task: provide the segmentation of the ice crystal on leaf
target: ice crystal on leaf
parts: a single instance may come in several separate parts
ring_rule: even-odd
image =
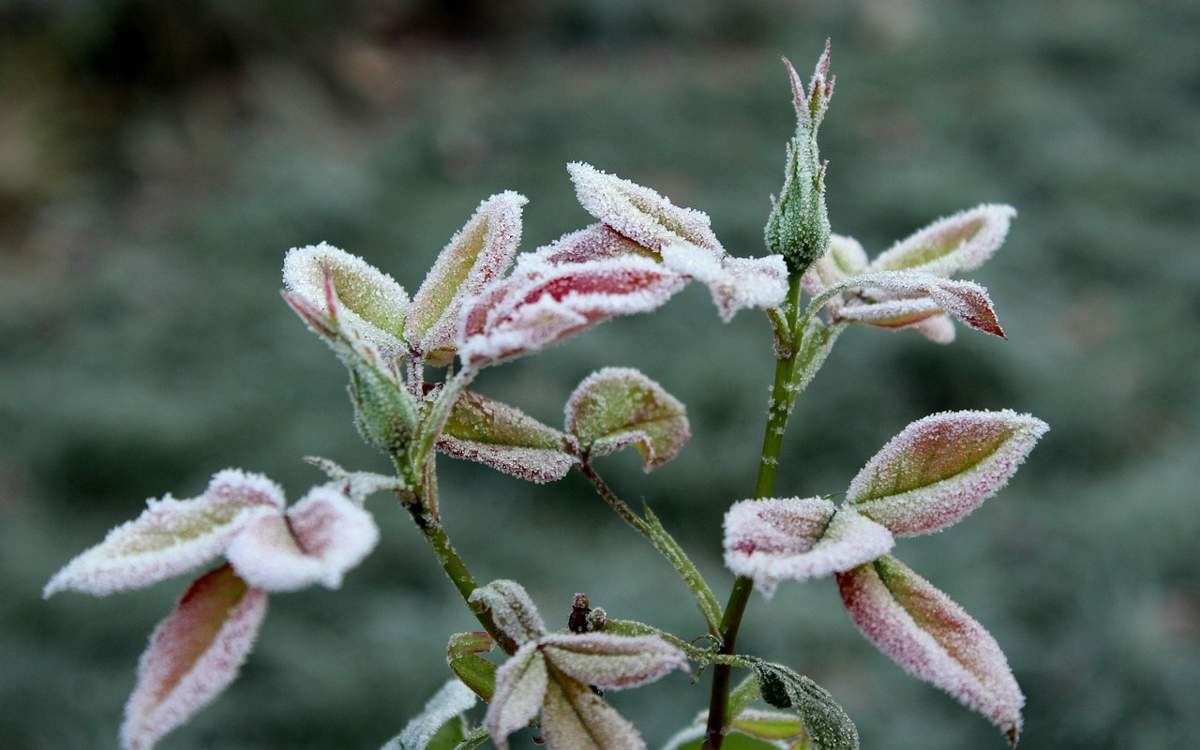
[[[340,491],[357,504],[362,505],[368,496],[385,491],[394,492],[406,489],[402,480],[395,476],[359,471],[348,471],[332,460],[314,456],[307,456],[304,460],[324,472]]]
[[[565,407],[565,429],[578,440],[581,449],[592,456],[603,456],[617,451],[628,445],[635,445],[642,457],[645,470],[649,471],[675,457],[691,435],[685,406],[654,381],[635,369],[610,367],[601,369],[584,379],[572,393]]]
[[[687,669],[685,656],[682,651],[656,636],[626,636],[601,633],[581,634],[553,634],[542,637],[539,642],[544,654],[557,670],[584,683],[608,690],[617,690],[645,685],[676,669]]]
[[[508,191],[490,197],[482,202],[463,228],[459,230],[441,252],[413,299],[409,312],[406,333],[410,346],[431,364],[438,365],[448,364],[454,353],[454,341],[464,300],[479,293],[507,270],[519,244],[522,230],[521,210],[528,200],[518,193]]]
[[[985,288],[972,282],[949,280],[931,274],[906,271],[868,273],[861,277],[863,290],[859,301],[849,302],[836,308],[833,313],[835,319],[864,322],[874,326],[898,329],[912,327],[937,316],[948,314],[972,328],[1003,338],[1007,338],[997,319],[994,308]]]
[[[197,579],[179,601],[174,611],[156,628],[140,661],[136,686],[126,706],[120,741],[124,750],[149,750],[166,734],[187,721],[233,681],[253,644],[266,612],[267,598],[263,591],[249,587],[229,566],[225,565]]]
[[[285,503],[282,489],[264,476],[226,469],[214,475],[205,493],[195,498],[179,500],[168,495],[161,499],[147,501],[147,509],[137,518],[111,530],[102,542],[76,557],[51,579],[43,591],[46,597],[68,589],[101,596],[116,592],[142,588],[193,569],[223,554],[229,543],[249,522],[265,516],[278,516]]]
[[[909,270],[948,276],[975,270],[988,260],[1003,243],[1017,210],[1007,205],[985,204],[938,220],[893,245],[870,263],[870,270]]]
[[[652,259],[657,257],[655,252],[635,242],[603,223],[598,223],[564,235],[553,242],[532,252],[519,255],[514,275],[533,275],[559,265],[632,256],[646,257]]]
[[[785,666],[754,659],[753,669],[761,696],[770,705],[777,708],[794,710],[801,718],[808,736],[809,746],[814,750],[859,750],[859,739],[857,730],[853,722],[828,691],[809,678],[796,672]]]
[[[809,294],[815,296],[843,281],[860,274],[866,270],[869,262],[865,251],[856,239],[835,234],[831,234],[828,248],[824,254],[814,262],[802,276],[802,285]]]
[[[1024,698],[996,641],[983,627],[948,597],[894,558],[886,556],[838,576],[838,585],[846,608],[858,629],[883,652],[910,674],[949,693],[965,706],[985,716],[1002,730],[1014,746],[1020,730]]]
[[[573,438],[538,421],[512,406],[466,391],[456,402],[437,444],[439,450],[452,457],[479,462],[504,473],[529,481],[541,483],[555,481],[565,476],[576,462],[576,446]]]
[[[427,702],[422,712],[411,720],[398,735],[383,746],[380,750],[426,750],[437,735],[441,747],[441,739],[450,724],[457,722],[458,728],[457,739],[461,739],[462,714],[476,705],[476,696],[469,688],[457,680],[450,680]]]
[[[520,646],[539,638],[546,633],[546,627],[534,604],[523,587],[515,581],[499,579],[475,590],[470,596],[470,604],[489,610],[496,624],[516,645]]]
[[[797,498],[745,500],[733,505],[726,514],[724,544],[726,566],[735,573],[753,579],[757,588],[766,596],[771,596],[780,580],[805,580],[847,570],[874,559],[892,549],[894,539],[887,529],[850,508],[838,508],[825,498]]]
[[[690,277],[708,286],[722,321],[729,322],[739,310],[747,308],[772,308],[784,303],[788,290],[788,274],[786,265],[781,254],[757,258],[743,258],[728,256],[716,258],[693,245],[677,243],[663,247],[661,253],[665,265],[672,270]]]
[[[932,533],[958,522],[1003,487],[1048,428],[1044,422],[1030,415],[1004,411],[967,411],[939,413],[912,423],[883,447],[851,481],[847,494],[847,502],[897,535],[908,536]]]

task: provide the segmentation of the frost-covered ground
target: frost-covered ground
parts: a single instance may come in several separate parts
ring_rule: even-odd
[[[388,13],[353,8],[334,17],[262,16],[218,4],[181,20],[130,2],[51,12],[28,3],[0,3],[0,472],[0,747],[111,747],[145,636],[176,594],[172,585],[115,599],[38,598],[49,574],[154,494],[195,495],[215,470],[235,464],[280,478],[296,494],[319,477],[299,456],[316,453],[353,467],[385,468],[354,434],[340,366],[300,326],[276,294],[285,249],[325,240],[363,255],[413,291],[439,248],[483,197],[509,187],[527,195],[525,250],[591,221],[575,202],[564,163],[582,159],[708,211],[724,245],[738,255],[759,255],[768,192],[777,188],[792,114],[779,53],[808,60],[832,34],[839,91],[822,131],[834,230],[858,237],[872,254],[936,216],[986,201],[1009,201],[1021,210],[1005,248],[978,276],[995,300],[1009,343],[963,332],[950,350],[909,335],[852,329],[800,403],[778,485],[805,494],[837,491],[880,444],[911,420],[938,409],[1011,407],[1043,417],[1053,428],[1009,489],[952,533],[901,546],[904,559],[958,600],[996,634],[1028,696],[1024,748],[1186,747],[1199,744],[1200,591],[1195,572],[1198,399],[1200,258],[1196,222],[1200,77],[1195,55],[1195,3],[1010,2],[983,12],[948,3],[856,2],[837,12],[795,3],[724,4],[715,0],[651,12],[629,3],[570,3],[501,17],[482,3],[466,18],[401,1]],[[385,541],[338,593],[315,589],[279,599],[241,681],[166,746],[177,748],[376,747],[443,681],[445,637],[474,625],[400,511],[375,499]],[[614,483],[630,500],[648,499],[725,593],[718,524],[728,504],[750,492],[770,375],[766,321],[749,313],[720,325],[704,290],[693,288],[655,316],[618,320],[551,352],[484,375],[477,387],[556,424],[572,384],[600,365],[637,366],[689,404],[695,436],[678,461],[645,478],[632,455],[607,459]],[[581,589],[611,613],[700,634],[700,621],[667,567],[575,478],[542,488],[444,460],[443,505],[451,532],[478,576],[522,579],[548,618]],[[852,630],[830,581],[790,586],[751,607],[740,646],[804,670],[829,687],[858,722],[866,748],[941,750],[1000,746],[992,728],[936,691],[907,679]],[[658,741],[692,717],[707,695],[680,676],[614,702]]]

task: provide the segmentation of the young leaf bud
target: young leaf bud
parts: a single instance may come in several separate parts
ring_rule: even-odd
[[[389,455],[394,455],[403,451],[415,433],[418,420],[416,406],[408,392],[399,382],[369,367],[351,368],[350,395],[355,407],[355,420],[361,434],[366,441]]]

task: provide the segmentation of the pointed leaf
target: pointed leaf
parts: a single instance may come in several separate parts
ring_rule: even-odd
[[[956,330],[950,317],[944,313],[929,317],[914,324],[911,328],[922,335],[931,342],[939,344],[950,344],[956,339]]]
[[[895,328],[911,327],[943,312],[947,313],[970,327],[1003,338],[1007,337],[998,321],[986,288],[972,282],[947,280],[930,274],[905,271],[872,273],[862,276],[867,296],[873,298],[865,302],[851,303],[833,309],[836,318],[866,322],[876,326]],[[886,294],[879,294],[872,289],[883,290]]]
[[[535,606],[523,587],[514,581],[503,579],[499,579],[473,591],[469,598],[470,603],[475,607],[490,612],[497,626],[519,646],[535,640],[545,634],[546,627]]]
[[[226,565],[198,578],[179,601],[174,611],[157,626],[140,661],[136,686],[126,706],[121,738],[124,750],[149,750],[166,734],[187,721],[210,702],[233,681],[252,646],[266,612],[267,600],[264,591],[250,588]]]
[[[378,542],[379,532],[371,514],[345,496],[333,484],[314,488],[302,499],[287,511],[286,518],[276,515],[254,520],[241,531],[229,546],[226,556],[241,576],[252,585],[274,592],[293,591],[318,583],[333,590],[340,587],[344,573],[359,564]]]
[[[708,286],[722,321],[729,322],[739,310],[747,308],[771,308],[780,306],[786,298],[788,290],[788,274],[787,267],[781,255],[773,255],[760,258],[715,257],[694,245],[677,243],[663,247],[662,254],[664,264],[672,270],[695,279]]]
[[[997,643],[983,627],[948,597],[893,557],[885,557],[838,576],[838,584],[845,607],[858,629],[884,653],[910,674],[949,693],[965,706],[985,716],[1000,728],[1014,746],[1021,727],[1021,710],[1024,698]]]
[[[910,270],[947,276],[976,269],[989,259],[1004,241],[1016,212],[1010,205],[985,204],[936,221],[894,245],[875,259],[869,267],[873,270]]]
[[[657,680],[676,669],[687,669],[686,655],[679,649],[657,636],[625,636],[602,633],[582,634],[551,634],[541,639],[543,654],[557,670],[584,683],[604,689],[618,690],[648,684]]]
[[[779,580],[804,580],[846,570],[874,559],[890,550],[895,541],[887,529],[850,508],[837,509],[832,502],[819,497],[799,498],[744,500],[733,505],[726,515],[724,545],[726,566],[736,574],[752,578],[757,588],[767,596],[772,595]]]
[[[811,746],[814,750],[858,750],[859,739],[856,727],[842,708],[826,690],[807,677],[799,674],[784,666],[756,660],[754,671],[759,683],[759,689],[765,701],[774,707],[784,709],[791,708],[800,716],[809,735]]]
[[[958,522],[1004,486],[1048,428],[1044,422],[1030,415],[1005,410],[946,412],[930,416],[911,424],[882,448],[853,479],[847,492],[847,502],[897,535],[908,536],[932,533]]]
[[[542,713],[542,735],[549,750],[644,750],[646,746],[638,731],[624,718],[585,685],[568,678],[551,679],[545,694],[545,703]]]
[[[832,286],[865,271],[868,264],[868,258],[860,243],[852,237],[831,234],[828,248],[823,256],[814,262],[804,274],[802,278],[803,287],[810,295],[815,296]]]
[[[403,350],[402,340],[409,301],[404,289],[389,275],[382,272],[362,259],[326,243],[292,249],[286,254],[283,271],[283,282],[289,292],[302,298],[322,313],[329,314],[325,290],[324,273],[327,268],[332,276],[335,295],[341,306],[341,315],[350,322],[351,327],[364,333],[370,341],[392,355]]]
[[[221,555],[239,530],[255,519],[279,515],[285,503],[282,490],[265,476],[226,469],[214,475],[205,493],[193,499],[179,500],[167,495],[160,500],[148,500],[146,510],[137,518],[111,530],[102,542],[79,555],[54,576],[44,589],[44,597],[69,589],[100,596],[119,591],[142,588],[193,569]]]
[[[638,256],[656,259],[655,252],[637,243],[603,223],[598,223],[564,235],[550,244],[532,252],[519,255],[514,275],[536,273],[558,265],[632,256]]]
[[[491,662],[477,655],[493,650],[494,642],[490,635],[482,631],[451,635],[447,648],[447,662],[449,667],[462,682],[483,700],[490,702],[495,690],[495,680],[496,666]]]
[[[489,706],[483,723],[498,750],[507,750],[508,744],[507,739],[510,734],[526,726],[540,711],[547,693],[548,675],[546,662],[535,641],[523,644],[497,671],[495,695]]]
[[[450,680],[428,701],[420,714],[409,721],[400,734],[384,745],[380,750],[437,750],[453,748],[463,739],[461,715],[476,704],[476,696],[470,689],[457,680]]]
[[[455,337],[463,303],[466,298],[477,294],[506,271],[520,242],[522,227],[522,208],[529,201],[523,196],[510,190],[483,200],[464,227],[457,232],[441,252],[412,301],[406,331],[410,345],[423,354],[431,364],[439,365],[448,363],[453,354]]]
[[[648,312],[662,305],[686,284],[687,279],[644,257],[627,257],[561,265],[539,272],[511,278],[490,288],[467,303],[464,314],[460,356],[470,365],[481,366],[535,352],[614,316]]]
[[[657,251],[670,244],[684,242],[699,246],[719,256],[724,254],[724,250],[711,229],[709,215],[697,210],[675,206],[670,200],[651,189],[602,171],[583,162],[571,162],[567,167],[581,205],[594,217],[623,235],[648,248]]]
[[[408,488],[400,477],[360,471],[348,471],[332,460],[314,456],[306,456],[304,460],[324,472],[342,493],[361,506],[367,497],[378,492],[399,492]]]
[[[570,436],[541,423],[512,406],[466,391],[456,402],[437,444],[438,449],[453,457],[480,462],[506,474],[530,481],[541,483],[559,480],[576,464],[574,440]]]
[[[642,457],[645,470],[649,471],[675,457],[691,435],[685,406],[667,392],[657,383],[633,368],[602,368],[584,379],[571,395],[566,405],[566,430],[577,438],[582,449],[594,456],[608,455],[630,444],[635,445]]]

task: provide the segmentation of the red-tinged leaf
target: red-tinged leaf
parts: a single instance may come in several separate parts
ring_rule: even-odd
[[[912,327],[943,312],[959,320],[970,327],[1002,338],[1006,337],[984,287],[969,281],[954,281],[924,273],[903,271],[869,273],[863,276],[864,297],[867,301],[846,304],[834,310],[835,318],[860,321],[877,326],[895,328]]]
[[[611,690],[631,688],[651,683],[677,669],[687,670],[687,660],[684,652],[657,636],[627,636],[602,633],[583,634],[553,634],[542,637],[539,642],[546,658],[555,669],[585,684]]]
[[[380,534],[372,516],[331,484],[314,488],[282,516],[278,515],[258,519],[250,523],[235,537],[225,555],[240,575],[252,585],[273,592],[294,591],[317,583],[332,589],[340,587],[345,572],[359,564],[376,545]]]
[[[210,702],[233,681],[252,646],[266,612],[267,598],[263,591],[249,587],[226,565],[198,578],[182,597],[173,612],[158,625],[139,664],[137,684],[126,706],[121,738],[124,750],[149,750],[166,734],[187,721]]]
[[[894,544],[893,536],[887,529],[850,508],[836,508],[832,502],[818,497],[806,498],[775,498],[747,500],[734,504],[726,514],[724,544],[726,566],[735,574],[753,579],[757,588],[766,596],[771,596],[780,580],[804,580],[850,569],[885,554]]]
[[[547,691],[549,680],[546,662],[536,642],[530,641],[521,646],[496,672],[495,693],[489,705],[483,723],[498,750],[506,750],[508,746],[507,738],[512,733],[526,726],[541,710]]]
[[[564,235],[550,244],[532,252],[519,255],[514,275],[531,274],[559,265],[633,256],[656,258],[656,253],[621,234],[603,223],[598,223]]]
[[[871,270],[881,271],[908,270],[947,276],[974,270],[988,260],[1003,243],[1016,212],[1011,206],[986,204],[938,220],[897,243],[877,257],[870,265]]]
[[[111,530],[102,542],[78,556],[53,577],[43,591],[46,597],[67,589],[98,595],[146,587],[200,566],[222,554],[230,542],[244,526],[263,516],[276,517],[281,513],[285,500],[281,489],[264,475],[226,470],[215,474],[205,493],[193,499],[178,500],[168,495],[159,500],[149,500],[147,509],[137,518]]]
[[[466,305],[459,355],[470,365],[481,366],[535,352],[614,316],[647,312],[662,305],[685,285],[687,279],[646,258],[630,257],[561,265],[546,273],[514,277],[487,290]]]
[[[645,750],[646,745],[636,728],[585,685],[570,679],[553,679],[548,682],[541,720],[543,737],[549,750]]]
[[[703,249],[689,244],[672,244],[661,249],[664,265],[672,270],[701,282],[708,287],[722,320],[728,323],[739,310],[747,308],[774,308],[782,304],[788,293],[788,270],[782,255],[774,255],[758,258],[740,258],[727,255],[718,259]]]
[[[464,300],[479,293],[506,272],[519,244],[522,228],[522,208],[529,201],[523,196],[510,190],[490,197],[482,202],[463,228],[459,230],[441,252],[412,301],[406,326],[408,342],[432,364],[447,364],[453,354],[453,346]]]
[[[894,558],[887,556],[838,576],[838,584],[845,607],[859,630],[885,654],[910,674],[947,692],[968,708],[985,716],[1003,731],[1011,744],[1016,744],[1022,721],[1021,714],[1024,698],[996,641],[983,627],[947,596]]]
[[[831,40],[827,39],[823,51],[814,68],[814,72],[806,87],[790,61],[785,57],[783,61],[787,70],[792,89],[794,106],[802,124],[814,131],[821,122],[826,112],[835,87],[836,77],[830,75],[831,55]]]
[[[545,634],[546,630],[545,624],[525,589],[517,582],[505,579],[499,579],[474,590],[468,599],[472,605],[489,611],[498,628],[518,646],[537,640]]]
[[[575,436],[581,449],[592,456],[602,456],[615,452],[628,445],[635,445],[642,457],[645,471],[650,471],[675,457],[691,435],[685,406],[654,381],[633,368],[602,368],[583,380],[571,395],[565,407],[565,425],[568,432]]]
[[[437,445],[438,449],[450,456],[482,463],[506,474],[537,483],[555,481],[565,476],[576,462],[577,447],[573,438],[535,420],[514,407],[467,391],[456,402]]]
[[[683,242],[703,247],[717,256],[724,255],[724,250],[711,229],[709,215],[697,210],[675,206],[670,200],[651,189],[602,171],[582,162],[573,162],[567,165],[581,205],[594,217],[626,237],[654,251],[659,251],[667,245]]]
[[[1030,415],[1004,410],[947,412],[933,415],[912,423],[883,447],[853,479],[847,491],[847,503],[902,537],[939,531],[958,522],[1004,486],[1048,428],[1044,422]]]

